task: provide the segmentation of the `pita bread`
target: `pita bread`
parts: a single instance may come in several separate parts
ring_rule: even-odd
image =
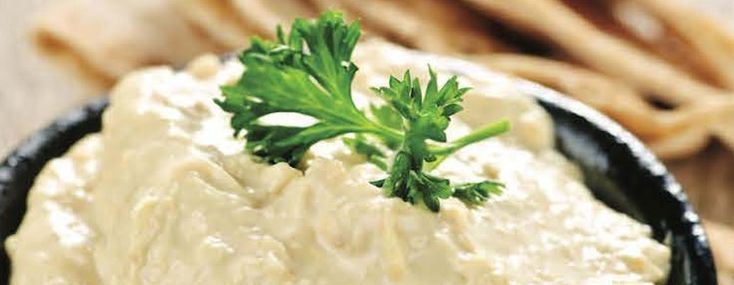
[[[734,112],[734,100],[728,100],[709,105],[698,104],[679,108],[674,110],[659,110],[644,100],[636,91],[613,79],[592,71],[567,63],[539,57],[515,54],[497,54],[470,57],[471,59],[487,65],[491,68],[546,85],[598,109],[616,120],[649,143],[659,156],[666,159],[684,157],[702,149],[710,139],[707,128],[717,126],[721,117]]]
[[[245,45],[253,32],[247,28],[247,23],[241,20],[239,16],[234,10],[230,2],[226,1],[198,0],[170,0],[176,11],[182,15],[188,21],[200,29],[219,45],[227,49],[238,49]]]
[[[287,28],[293,20],[298,17],[305,18],[311,18],[316,16],[317,12],[313,6],[303,1],[295,0],[227,0],[231,5],[242,20],[248,24],[248,28],[263,36],[274,37],[275,33],[274,27],[281,25]],[[223,0],[208,0],[217,2]]]
[[[120,76],[139,67],[154,64],[182,64],[195,55],[204,51],[219,50],[214,44],[177,14],[171,12],[170,2],[163,0],[97,1],[91,0],[69,0],[56,3],[38,18],[32,32],[35,44],[43,52],[72,65],[83,74],[107,85]]]
[[[557,0],[525,0],[505,1],[483,0],[464,0],[482,10],[490,17],[498,17],[519,28],[539,35],[559,47],[575,59],[592,68],[622,81],[640,91],[640,94],[653,96],[674,105],[697,101],[703,98],[713,98],[730,94],[697,81],[684,72],[623,40],[607,34],[597,28]]]
[[[726,280],[730,284],[734,284],[734,272],[734,250],[730,250],[734,248],[734,230],[724,225],[711,221],[705,221],[705,228],[708,236],[713,246],[717,246],[719,250],[714,250],[714,253],[717,265],[720,275],[720,279]],[[727,283],[722,283],[720,284],[724,285]]]
[[[684,54],[678,57],[697,58],[700,62],[699,66],[706,69],[707,73],[714,77],[716,82],[727,89],[734,90],[734,34],[723,24],[683,3],[679,0],[618,0],[617,2],[628,7],[637,6],[654,16],[670,30],[669,34],[660,35],[665,38],[677,37],[687,44]],[[666,52],[666,49],[658,49],[659,52]]]
[[[343,9],[389,39],[410,47],[438,53],[484,53],[499,49],[503,46],[494,41],[488,33],[487,24],[480,16],[454,1],[446,0],[374,0],[370,1],[350,0],[312,0],[319,9]]]

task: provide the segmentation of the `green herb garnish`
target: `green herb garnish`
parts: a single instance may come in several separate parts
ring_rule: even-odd
[[[445,131],[452,115],[462,110],[461,99],[468,89],[459,87],[455,76],[439,88],[435,72],[431,71],[425,94],[421,91],[419,81],[406,71],[402,79],[390,77],[389,86],[373,89],[388,103],[383,106],[371,106],[369,115],[355,106],[352,99],[351,86],[357,68],[350,58],[360,36],[359,23],[346,24],[339,12],[326,12],[314,21],[295,19],[288,36],[279,27],[276,42],[253,38],[250,47],[238,57],[246,68],[236,85],[221,87],[225,99],[216,101],[223,110],[233,114],[231,122],[236,137],[245,130],[246,150],[269,163],[285,162],[295,167],[299,164],[305,153],[314,143],[346,134],[354,134],[354,137],[344,138],[345,142],[369,161],[387,172],[387,179],[371,182],[382,188],[387,196],[400,198],[414,204],[421,203],[433,211],[440,211],[440,199],[455,197],[470,206],[479,205],[502,190],[502,184],[491,181],[453,185],[447,179],[431,175],[427,172],[434,168],[447,156],[465,146],[505,132],[509,129],[509,123],[502,120],[447,144]],[[261,118],[274,113],[297,113],[312,117],[316,122],[309,126],[268,125]],[[390,159],[386,153],[387,149],[395,150],[395,155]]]

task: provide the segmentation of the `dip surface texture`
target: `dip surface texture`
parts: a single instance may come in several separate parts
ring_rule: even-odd
[[[198,58],[183,73],[160,67],[129,74],[111,93],[111,105],[103,117],[103,130],[80,141],[64,156],[50,162],[36,180],[29,197],[27,214],[17,234],[5,241],[12,259],[12,284],[546,284],[652,284],[664,280],[668,270],[670,249],[650,238],[650,229],[594,199],[574,166],[554,150],[552,124],[548,115],[530,98],[513,89],[513,79],[445,58],[414,53],[379,42],[367,42],[358,46],[354,60],[360,68],[355,81],[355,100],[360,106],[375,100],[367,87],[387,85],[388,74],[399,75],[408,67],[413,74],[427,76],[430,62],[442,82],[455,73],[460,76],[460,84],[474,88],[465,97],[464,110],[455,117],[447,133],[454,138],[500,118],[509,118],[514,129],[508,134],[466,147],[445,161],[435,172],[457,183],[495,179],[507,184],[504,193],[473,209],[453,198],[442,202],[442,210],[437,214],[394,198],[388,198],[367,182],[386,175],[349,150],[339,139],[319,143],[312,148],[299,171],[285,164],[268,165],[255,162],[243,150],[244,141],[233,138],[228,116],[212,102],[220,95],[218,85],[236,81],[243,67],[235,62],[220,64],[216,56]]]

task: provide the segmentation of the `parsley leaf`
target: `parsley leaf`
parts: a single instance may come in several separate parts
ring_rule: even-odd
[[[295,20],[288,37],[279,29],[277,41],[272,42],[254,38],[251,47],[242,53],[239,59],[246,66],[246,70],[235,86],[225,86],[221,88],[225,100],[216,101],[223,110],[234,114],[231,123],[237,134],[246,129],[246,150],[271,163],[286,162],[293,166],[297,165],[308,148],[319,141],[348,133],[373,133],[394,142],[401,136],[398,132],[368,119],[365,114],[356,108],[351,97],[351,85],[357,67],[349,60],[360,34],[359,23],[347,25],[339,13],[329,12],[322,15],[317,21]],[[259,120],[267,114],[292,112],[314,117],[319,122],[307,127],[273,126]]]
[[[459,88],[456,76],[452,77],[439,89],[435,72],[429,68],[430,78],[424,95],[421,91],[419,79],[412,77],[409,71],[404,74],[402,80],[394,77],[390,78],[388,87],[377,88],[373,89],[402,116],[405,134],[402,144],[390,169],[388,178],[378,183],[387,196],[397,197],[414,204],[421,200],[431,211],[440,211],[440,200],[453,196],[470,205],[477,205],[487,200],[490,194],[495,194],[502,187],[500,183],[486,181],[472,184],[465,184],[455,187],[451,186],[449,180],[433,176],[424,171],[424,163],[434,162],[457,150],[478,138],[485,139],[489,136],[506,131],[509,126],[504,122],[499,125],[493,125],[491,130],[495,131],[490,134],[486,131],[479,133],[473,133],[443,148],[430,148],[427,141],[446,142],[445,131],[449,124],[450,116],[462,110],[460,103],[463,95],[470,89]]]
[[[440,211],[440,199],[455,197],[470,206],[480,205],[492,195],[500,193],[503,184],[491,181],[454,185],[447,179],[429,173],[447,156],[465,146],[505,132],[510,128],[507,120],[491,124],[455,141],[447,142],[445,131],[449,124],[451,116],[462,110],[461,103],[462,97],[469,89],[460,87],[455,76],[439,88],[436,73],[430,68],[430,79],[423,95],[419,80],[406,71],[402,79],[390,77],[388,86],[373,89],[387,104],[380,106],[371,106],[368,115],[356,107],[352,99],[351,87],[357,68],[351,60],[351,55],[360,36],[359,23],[346,24],[339,12],[326,12],[314,21],[295,19],[288,36],[278,27],[277,40],[271,41],[253,38],[249,48],[238,57],[246,69],[235,85],[221,87],[224,99],[215,101],[223,110],[233,114],[231,124],[237,137],[244,131],[247,151],[269,163],[286,162],[296,168],[308,149],[317,142],[346,134],[355,134],[344,139],[345,143],[372,163],[387,172],[387,178],[371,183],[382,188],[385,194],[415,204],[422,204],[432,211]],[[269,124],[264,117],[279,113],[296,113],[311,117],[316,122],[308,126],[291,126],[284,124]],[[392,150],[396,153],[391,159],[385,150]]]

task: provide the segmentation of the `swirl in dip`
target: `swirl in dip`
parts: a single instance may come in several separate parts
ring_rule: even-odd
[[[448,130],[449,137],[458,137],[495,119],[508,118],[514,126],[509,134],[474,144],[449,157],[434,173],[458,182],[496,179],[506,184],[504,193],[473,209],[453,198],[444,201],[438,214],[387,196],[367,182],[385,175],[336,139],[317,144],[310,150],[300,170],[284,164],[268,165],[253,161],[243,150],[243,140],[233,138],[228,116],[212,100],[221,95],[217,86],[236,81],[244,68],[237,62],[220,63],[216,57],[204,56],[191,63],[186,71],[176,72],[167,67],[138,71],[124,78],[111,92],[111,104],[103,118],[103,130],[80,141],[65,155],[48,163],[29,193],[28,210],[19,231],[5,242],[12,259],[12,284],[538,284],[652,284],[664,281],[669,268],[670,249],[651,238],[650,228],[596,201],[582,181],[579,170],[554,149],[551,118],[532,99],[513,88],[515,80],[450,58],[420,54],[375,41],[359,44],[354,60],[361,68],[355,80],[355,101],[362,106],[375,99],[367,87],[385,84],[389,74],[397,74],[409,68],[416,74],[427,74],[427,62],[442,76],[459,75],[462,85],[474,87],[465,97],[464,110],[455,117]]]

